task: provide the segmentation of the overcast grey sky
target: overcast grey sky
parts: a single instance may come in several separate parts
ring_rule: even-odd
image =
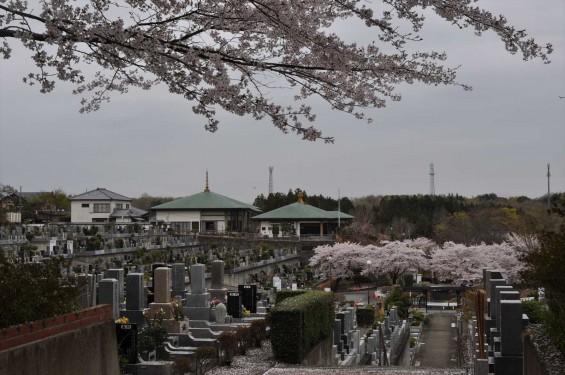
[[[565,99],[558,98],[565,95],[565,0],[494,0],[479,2],[495,14],[504,13],[511,24],[525,29],[540,42],[551,42],[555,50],[548,66],[538,61],[524,62],[520,56],[507,54],[500,40],[490,33],[478,38],[469,30],[459,31],[436,17],[428,17],[420,49],[434,49],[447,52],[449,66],[460,66],[458,81],[473,86],[474,91],[466,92],[456,87],[431,87],[423,85],[404,85],[399,88],[403,101],[389,104],[387,108],[367,111],[376,120],[370,125],[313,102],[318,115],[317,125],[326,136],[335,136],[335,145],[303,141],[293,134],[283,135],[267,121],[260,122],[226,114],[218,132],[212,135],[203,129],[204,121],[192,113],[190,104],[161,87],[150,91],[132,91],[127,95],[116,96],[98,112],[82,115],[78,113],[80,97],[71,94],[72,86],[59,84],[53,93],[45,95],[22,83],[22,77],[32,70],[31,61],[16,49],[11,60],[0,60],[0,183],[21,187],[25,191],[48,191],[59,188],[72,195],[100,187],[134,198],[144,193],[161,196],[184,196],[203,191],[205,170],[209,171],[211,190],[249,203],[259,194],[268,192],[268,166],[274,166],[274,189],[283,192],[299,187],[311,194],[334,196],[360,197],[371,194],[427,194],[429,190],[429,163],[435,163],[435,194],[460,194],[468,197],[493,192],[502,196],[540,197],[547,192],[546,164],[551,163],[551,192],[565,191]],[[372,36],[347,29],[346,39],[368,40]]]

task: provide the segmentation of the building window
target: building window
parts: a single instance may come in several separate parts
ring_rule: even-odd
[[[96,203],[94,204],[93,205],[93,212],[96,213],[110,213],[110,204],[108,203]]]
[[[266,229],[266,227],[262,227],[262,231],[265,231]]]
[[[121,209],[123,208],[123,204],[121,203],[116,203],[116,209]]]
[[[195,221],[197,222],[192,222],[192,231],[194,231],[198,232],[199,230],[199,222]]]
[[[130,204],[126,204],[126,209],[129,209],[130,208]]]
[[[82,206],[84,208],[88,208],[91,206],[87,203],[83,203]]]

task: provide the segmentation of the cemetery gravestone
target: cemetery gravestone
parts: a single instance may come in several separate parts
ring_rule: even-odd
[[[244,307],[252,313],[257,313],[257,285],[238,285],[238,290],[241,296]]]
[[[228,292],[227,297],[228,301],[226,302],[228,303],[227,310],[228,315],[230,315],[234,318],[241,318],[242,316],[242,300],[241,296],[239,292]]]
[[[119,302],[118,281],[114,279],[104,279],[99,282],[99,304],[108,304],[112,306],[113,318],[118,320],[119,316]]]

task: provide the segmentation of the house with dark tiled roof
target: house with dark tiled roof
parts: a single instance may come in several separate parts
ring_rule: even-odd
[[[299,192],[297,202],[276,209],[253,217],[252,220],[260,223],[260,234],[264,236],[273,237],[274,233],[281,233],[282,235],[305,236],[323,236],[335,234],[337,226],[342,223],[350,222],[354,217],[345,213],[337,211],[327,211],[304,203],[302,192]],[[290,231],[283,233],[285,226]]]
[[[131,206],[132,198],[115,193],[104,188],[99,188],[74,196],[70,198],[71,204],[71,223],[100,223],[109,222],[124,223],[142,221],[146,211]]]
[[[179,232],[201,232],[210,231],[217,232],[230,231],[241,232],[249,229],[251,222],[251,216],[261,211],[257,207],[214,192],[210,191],[208,184],[208,177],[206,173],[206,186],[203,192],[181,198],[156,206],[150,208],[152,223],[163,224],[172,229]]]

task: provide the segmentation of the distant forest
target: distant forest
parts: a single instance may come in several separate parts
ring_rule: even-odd
[[[363,225],[372,227],[376,235],[394,240],[424,236],[440,243],[448,241],[470,245],[484,243],[489,244],[503,242],[508,233],[532,234],[540,232],[557,230],[564,222],[563,218],[548,212],[547,197],[534,199],[523,196],[506,198],[499,197],[495,194],[485,194],[472,198],[467,198],[457,195],[408,195],[372,196],[354,199],[355,212],[351,213],[357,218],[357,225]],[[553,195],[551,201],[555,202],[564,197],[565,193]]]
[[[548,212],[547,197],[531,198],[524,196],[504,198],[492,193],[469,198],[458,195],[402,195],[370,196],[355,198],[341,197],[339,206],[341,211],[353,215],[355,219],[353,226],[356,231],[362,231],[363,240],[416,238],[422,236],[432,239],[439,243],[450,241],[469,245],[484,243],[489,244],[502,242],[508,233],[532,234],[540,232],[557,230],[565,221],[563,217]],[[262,194],[257,196],[253,204],[264,212],[297,202],[299,188],[284,193],[278,192],[266,196]],[[303,190],[304,203],[329,211],[334,211],[338,209],[337,199],[320,195],[310,195]],[[131,202],[133,206],[146,210],[151,207],[176,199],[171,197],[152,197],[145,194]],[[552,194],[551,203],[564,198],[565,193]],[[353,241],[358,240],[357,236],[345,231],[347,238]]]

